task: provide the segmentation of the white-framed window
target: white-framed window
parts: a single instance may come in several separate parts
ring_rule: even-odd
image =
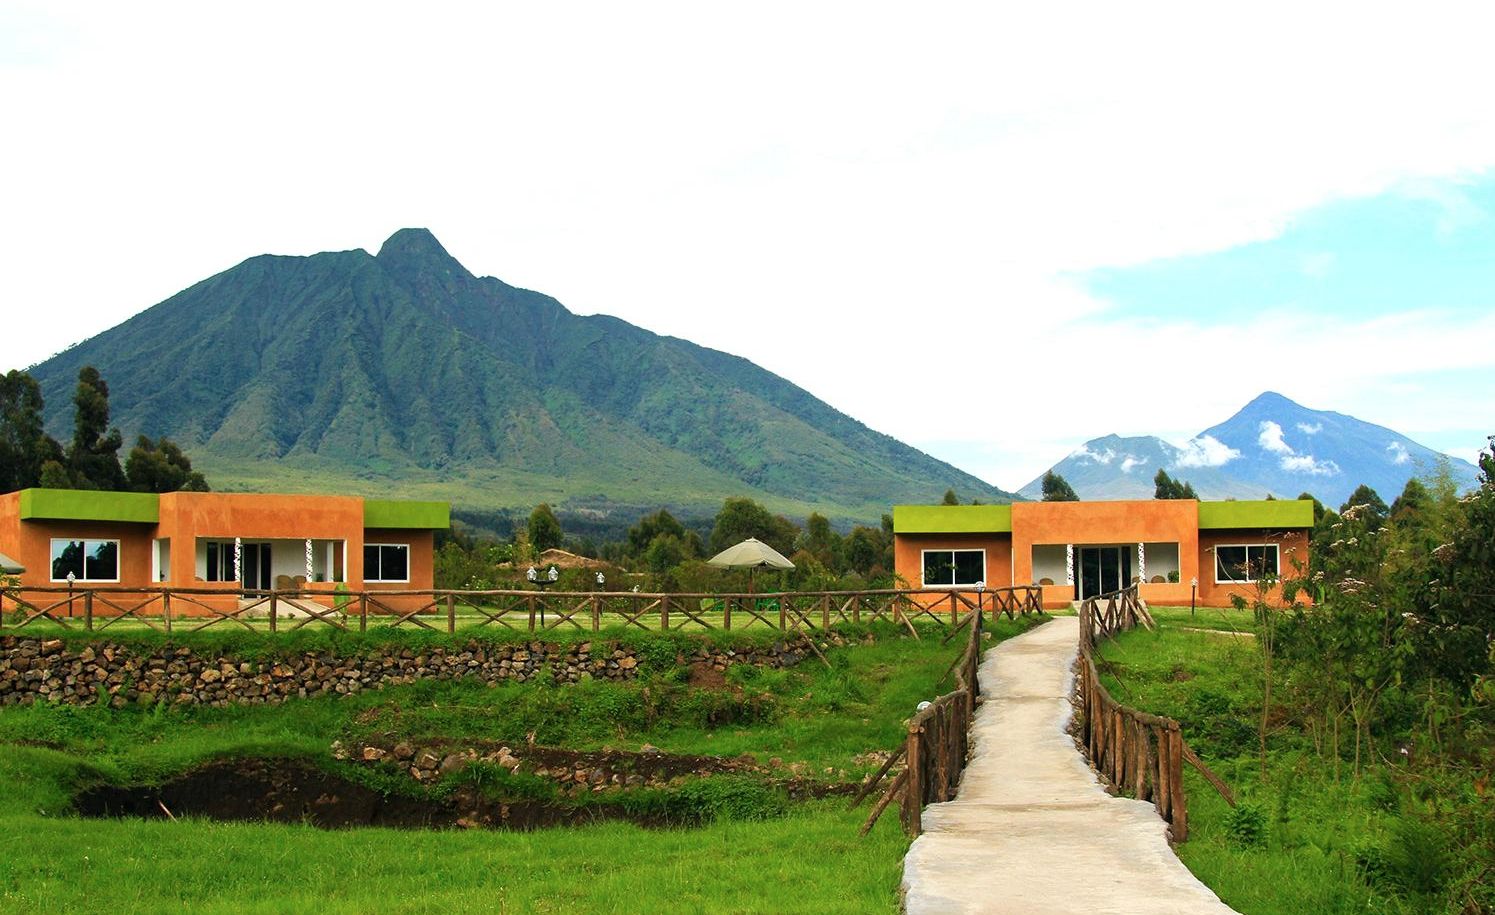
[[[408,544],[381,544],[369,543],[364,545],[364,573],[363,577],[365,582],[409,582],[409,552],[410,548]]]
[[[1272,579],[1279,576],[1279,549],[1277,544],[1231,544],[1215,546],[1215,580],[1217,584],[1249,583],[1264,579]]]
[[[57,583],[66,582],[70,573],[76,582],[119,582],[119,555],[120,541],[116,539],[76,539],[54,538],[51,542],[51,581]]]
[[[981,549],[922,550],[922,574],[924,587],[969,587],[986,580],[986,551]]]

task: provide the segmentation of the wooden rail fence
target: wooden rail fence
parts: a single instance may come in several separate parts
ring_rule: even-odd
[[[1169,823],[1173,841],[1182,842],[1188,838],[1188,816],[1182,776],[1184,762],[1194,766],[1233,807],[1235,802],[1229,788],[1200,761],[1184,740],[1177,720],[1143,712],[1117,702],[1101,684],[1094,656],[1096,642],[1141,624],[1152,630],[1155,625],[1134,584],[1125,589],[1085,600],[1080,604],[1079,671],[1076,688],[1081,702],[1080,740],[1096,770],[1118,789],[1130,791],[1135,798],[1153,803],[1162,819]]]
[[[922,706],[908,724],[906,739],[877,772],[865,782],[852,803],[853,808],[870,794],[900,759],[904,761],[904,768],[883,793],[861,828],[860,834],[865,835],[895,799],[899,802],[900,818],[906,833],[915,837],[922,833],[922,809],[927,804],[953,800],[967,762],[970,726],[980,694],[979,671],[985,611],[980,605],[972,607],[947,638],[953,638],[962,627],[968,627],[965,648],[951,668],[956,677],[956,689]]]
[[[456,632],[460,615],[464,628],[496,627],[533,633],[567,629],[597,632],[608,624],[659,632],[693,627],[727,630],[765,627],[786,632],[828,628],[836,623],[885,621],[908,626],[927,618],[947,628],[963,626],[973,612],[1005,613],[1009,618],[1041,612],[1041,591],[1035,587],[1017,587],[978,592],[897,589],[746,594],[603,592],[568,592],[529,590],[366,590],[360,591],[256,590],[162,587],[149,588],[36,586],[0,587],[0,628],[21,629],[44,620],[65,628],[101,631],[129,619],[162,632],[196,631],[224,624],[258,632],[292,631],[312,624],[363,631],[373,624]]]

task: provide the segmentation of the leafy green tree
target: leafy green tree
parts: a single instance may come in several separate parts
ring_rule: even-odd
[[[118,429],[110,427],[109,389],[96,368],[90,365],[81,368],[74,398],[75,410],[75,435],[66,455],[68,468],[74,486],[78,488],[117,491],[126,490],[126,479],[117,454],[122,444],[122,436]]]
[[[843,538],[832,528],[828,519],[819,513],[812,513],[807,520],[806,530],[801,539],[801,548],[813,556],[827,570],[838,572],[844,568],[844,551]]]
[[[1065,478],[1049,469],[1042,477],[1042,501],[1051,502],[1068,502],[1079,501],[1079,497]]]
[[[799,529],[787,519],[773,515],[762,505],[751,499],[743,497],[732,497],[725,500],[722,508],[716,517],[711,536],[711,548],[713,552],[718,552],[750,537],[760,540],[786,556],[793,551],[794,541]]]
[[[1190,483],[1171,478],[1164,469],[1160,469],[1154,478],[1155,488],[1154,498],[1167,500],[1178,499],[1198,499],[1197,494]]]
[[[1374,489],[1366,484],[1360,484],[1340,507],[1339,512],[1343,516],[1352,506],[1365,506],[1367,510],[1367,520],[1375,522],[1377,527],[1386,520],[1390,512],[1388,506]]]
[[[672,533],[660,533],[653,538],[644,552],[642,558],[649,571],[657,575],[662,575],[681,564],[686,558],[686,549],[682,538]]]
[[[942,502],[943,505],[959,505],[960,503],[955,491],[952,488],[947,490],[943,497]]]
[[[75,484],[72,476],[61,461],[49,460],[43,464],[38,485],[44,488],[53,488],[60,489],[73,488]]]
[[[528,543],[536,555],[546,550],[560,547],[564,541],[562,526],[548,503],[540,503],[530,514],[527,525]]]
[[[139,492],[162,493],[180,491],[204,492],[209,490],[203,474],[192,470],[191,461],[174,442],[164,436],[157,441],[141,435],[126,460],[125,473],[130,489]]]
[[[870,576],[874,570],[880,567],[882,560],[881,532],[865,526],[854,526],[845,541],[845,549],[846,561],[849,568],[865,576]]]
[[[1464,690],[1478,679],[1488,684],[1495,675],[1495,437],[1490,438],[1490,449],[1479,454],[1479,486],[1470,496],[1454,501],[1458,514],[1448,540],[1429,551],[1426,567],[1410,571],[1413,580],[1425,585],[1414,592],[1417,606],[1410,622],[1415,643],[1417,664],[1425,675],[1446,681]]]
[[[1306,491],[1299,494],[1297,499],[1311,501],[1313,506],[1313,515],[1315,526],[1321,520],[1326,511],[1325,506],[1315,497],[1310,493]]]
[[[43,400],[38,383],[26,372],[14,370],[0,376],[0,493],[41,485],[42,467],[49,461],[61,463],[64,456],[60,445],[44,431]]]
[[[641,557],[655,538],[661,535],[671,535],[683,541],[687,534],[682,524],[663,508],[657,512],[644,516],[627,531],[628,553],[634,557]]]

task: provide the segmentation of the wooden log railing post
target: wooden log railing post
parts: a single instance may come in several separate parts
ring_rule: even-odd
[[[733,599],[731,595],[726,595],[723,599],[723,627],[725,631],[731,631],[732,609],[732,605]]]
[[[591,619],[592,630],[595,634],[600,631],[601,616],[603,599],[601,595],[597,594],[592,598]]]
[[[908,831],[911,836],[916,837],[922,833],[922,820],[921,815],[925,789],[923,774],[924,761],[921,744],[922,725],[910,725],[906,755],[909,778],[905,786],[904,810]]]
[[[660,605],[660,625],[661,631],[668,632],[670,629],[670,597],[667,593],[661,596]]]
[[[93,628],[93,614],[94,592],[90,589],[83,592],[84,614],[84,629],[91,632]]]
[[[359,597],[359,626],[360,632],[367,632],[368,607],[368,598],[366,592],[360,592]]]
[[[269,630],[273,633],[277,631],[277,592],[271,591],[269,598]]]
[[[528,612],[528,632],[535,633],[537,616],[537,604],[535,596],[532,593],[527,596],[526,600]]]
[[[171,595],[169,590],[163,589],[162,598],[163,625],[166,633],[170,634],[172,630]]]
[[[456,624],[456,599],[454,594],[448,593],[446,597],[447,632],[451,634],[455,632]]]

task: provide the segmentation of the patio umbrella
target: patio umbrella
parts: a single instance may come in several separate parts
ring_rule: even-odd
[[[0,574],[11,574],[18,575],[25,572],[25,568],[19,563],[3,553],[0,553]]]
[[[747,568],[750,573],[749,593],[752,592],[753,573],[757,568],[764,567],[782,570],[791,570],[795,568],[794,564],[770,546],[754,538],[749,538],[719,553],[708,561],[709,565],[724,568]]]

